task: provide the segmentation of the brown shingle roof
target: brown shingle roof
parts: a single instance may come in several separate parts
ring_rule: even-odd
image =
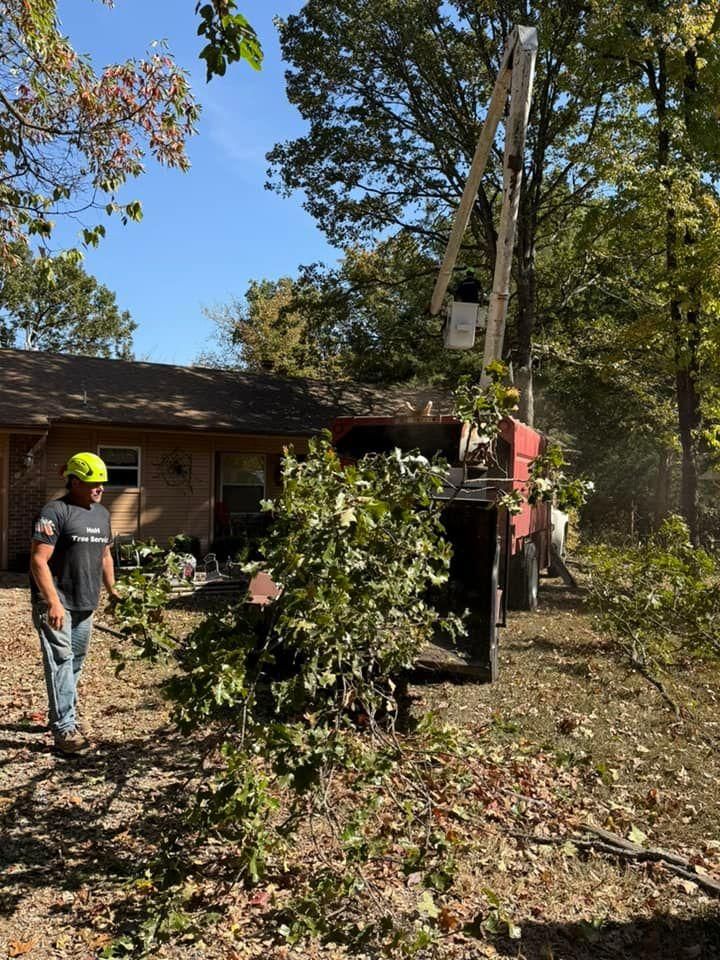
[[[47,427],[51,422],[80,423],[279,435],[309,435],[329,426],[334,416],[386,416],[408,412],[407,402],[417,407],[432,398],[435,413],[450,413],[448,396],[433,388],[382,388],[340,381],[334,383],[197,367],[188,367],[4,349],[0,350],[0,427]]]

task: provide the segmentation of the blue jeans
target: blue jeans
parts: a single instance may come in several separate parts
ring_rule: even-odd
[[[47,604],[39,603],[33,605],[33,622],[39,634],[48,696],[50,727],[55,734],[70,732],[75,728],[76,718],[77,685],[91,637],[93,611],[71,611],[66,609],[62,628],[56,630],[49,625],[47,617]]]

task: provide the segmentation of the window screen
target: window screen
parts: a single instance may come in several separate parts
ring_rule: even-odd
[[[120,447],[100,446],[97,452],[108,468],[108,478],[107,485],[111,487],[123,487],[138,488],[140,484],[140,450],[136,447]]]

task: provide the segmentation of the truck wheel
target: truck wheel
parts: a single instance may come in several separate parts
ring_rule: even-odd
[[[510,604],[513,609],[520,610],[533,611],[537,609],[538,603],[539,569],[536,545],[531,541],[526,541],[520,554],[515,557],[513,563],[512,589],[510,597]]]

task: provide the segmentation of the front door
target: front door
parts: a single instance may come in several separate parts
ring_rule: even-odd
[[[267,479],[267,469],[266,456],[262,454],[224,452],[219,454],[218,484],[216,506],[216,537],[243,537],[258,533],[264,526],[264,516],[261,509],[261,502],[266,495]]]

